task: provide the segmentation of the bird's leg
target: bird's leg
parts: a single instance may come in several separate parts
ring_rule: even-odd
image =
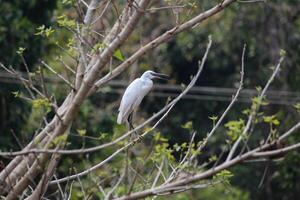
[[[136,129],[135,128],[132,123],[133,113],[131,113],[128,117],[127,121],[129,125],[129,130],[132,130]],[[134,131],[135,137],[135,138],[138,137],[139,139],[137,140],[141,140],[142,137],[135,131]],[[133,137],[132,139],[134,139]]]
[[[133,115],[132,112],[128,117],[127,122],[128,120],[129,128],[131,130],[135,129],[132,123],[132,119]]]

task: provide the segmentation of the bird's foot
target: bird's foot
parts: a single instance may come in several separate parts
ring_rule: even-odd
[[[133,146],[137,143],[141,141],[143,138],[143,136],[138,134],[136,134],[135,133],[134,138],[130,139],[132,140],[132,142],[131,146]]]
[[[137,143],[138,142],[140,142],[143,138],[143,136],[142,135],[138,135]]]
[[[137,143],[135,142],[137,141],[133,140],[130,145],[131,146],[133,146]]]

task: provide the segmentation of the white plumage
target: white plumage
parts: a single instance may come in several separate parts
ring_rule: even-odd
[[[117,120],[117,124],[121,124],[125,122],[129,122],[130,123],[128,117],[129,119],[130,114],[132,114],[140,104],[144,97],[149,93],[153,86],[153,81],[151,80],[155,78],[166,79],[167,77],[168,76],[162,74],[156,73],[152,71],[146,71],[141,77],[136,79],[129,85],[125,91],[120,104],[118,117]]]

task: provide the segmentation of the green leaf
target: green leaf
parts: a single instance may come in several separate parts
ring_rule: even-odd
[[[58,25],[62,27],[66,27],[69,28],[74,29],[76,28],[76,24],[75,20],[69,19],[68,19],[66,15],[62,15],[57,17],[57,21]]]
[[[85,136],[87,131],[84,129],[77,129],[78,134],[81,136]]]
[[[228,136],[229,136],[232,141],[234,141],[241,135],[244,128],[245,124],[244,120],[240,119],[236,121],[230,121],[225,124],[225,127],[228,128],[228,131],[226,132]]]
[[[263,118],[264,122],[269,123],[272,121],[272,117],[274,116],[264,116]]]
[[[22,55],[23,53],[26,49],[27,48],[19,47],[17,51],[16,52],[17,54]]]
[[[35,33],[35,35],[40,35],[45,37],[49,37],[51,34],[55,32],[54,28],[53,30],[52,27],[46,28],[45,25],[42,25],[37,28],[38,32]]]
[[[259,92],[263,91],[262,90],[262,87],[260,86],[256,86],[256,90]]]
[[[216,116],[212,116],[208,118],[212,120],[215,121],[219,118]]]
[[[158,142],[158,141],[163,142],[168,142],[168,139],[161,136],[160,132],[158,132],[158,133],[154,135],[154,140]]]
[[[108,46],[104,43],[99,42],[101,43],[97,43],[93,46],[92,53],[96,53],[99,49],[101,51],[107,47]]]
[[[214,176],[213,179],[218,180],[220,180],[227,184],[230,184],[230,178],[234,175],[228,170],[223,170],[221,171]]]
[[[294,106],[294,107],[300,115],[300,103],[296,103]]]
[[[121,51],[119,50],[121,49],[119,49],[115,51],[113,56],[118,59],[118,60],[123,61],[125,60],[124,56],[123,56]]]
[[[51,28],[53,27],[50,27],[46,29],[45,32],[46,37],[48,37],[53,33],[56,31]]]
[[[183,148],[187,148],[187,146],[188,146],[186,142],[185,142],[181,144],[182,149]]]
[[[275,119],[271,122],[275,125],[279,125],[280,123],[278,119]]]
[[[63,0],[62,3],[62,4],[67,5],[71,5],[75,3],[75,1],[73,0]]]
[[[286,51],[284,49],[280,49],[280,52],[279,53],[281,57],[284,57],[286,55]]]
[[[264,116],[263,119],[265,123],[274,124],[275,125],[279,125],[280,123],[278,119],[277,120],[276,115],[271,115],[273,116]]]
[[[181,146],[178,145],[178,143],[175,143],[173,146],[173,149],[178,152],[179,150],[180,152]]]
[[[212,155],[209,159],[210,162],[216,161],[217,160],[217,156],[216,155]]]
[[[250,111],[251,113],[250,109],[246,109],[242,111],[242,114],[246,115],[250,115]]]
[[[53,139],[53,143],[56,145],[60,143],[65,142],[67,139],[68,134],[67,136],[67,134],[63,134],[58,136]]]
[[[190,131],[193,130],[193,122],[191,121],[186,122],[184,125],[180,126],[185,129],[190,130]]]
[[[193,9],[197,8],[197,5],[195,1],[191,1],[187,3],[187,7],[188,6]]]
[[[14,97],[18,98],[16,97],[20,97],[20,91],[15,91],[11,93],[15,96]]]
[[[40,98],[32,100],[32,105],[33,109],[44,109],[47,113],[51,111],[51,104],[48,99],[44,98]]]
[[[40,26],[36,28],[36,29],[39,31],[34,34],[36,35],[42,35],[43,34],[45,29],[45,25],[42,25]]]
[[[97,138],[100,140],[105,139],[108,135],[108,133],[100,133],[100,136]]]

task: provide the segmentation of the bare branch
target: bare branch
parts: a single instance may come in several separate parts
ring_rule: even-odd
[[[158,168],[157,174],[154,180],[151,188],[154,188],[156,185],[161,175],[163,175],[162,169],[163,169],[165,161],[165,156],[162,160],[162,161],[159,167]]]
[[[237,0],[227,0],[221,5],[217,5],[214,7],[202,13],[188,21],[167,31],[163,34],[150,42],[146,45],[141,48],[137,51],[130,57],[117,67],[110,73],[105,76],[98,81],[96,83],[94,87],[89,93],[90,94],[96,91],[106,83],[123,72],[126,69],[132,65],[136,60],[142,56],[148,51],[155,48],[156,47],[163,43],[164,43],[178,34],[191,28],[195,25],[216,14],[223,10],[226,7],[232,3],[236,1]]]
[[[229,153],[226,159],[226,161],[229,161],[233,156],[239,144],[242,140],[243,138],[247,133],[250,128],[250,127],[255,116],[257,111],[258,111],[259,107],[259,104],[258,107],[257,106],[256,110],[253,110],[249,117],[246,125],[242,133],[234,144]],[[273,81],[278,72],[279,72],[282,61],[283,63],[284,57],[281,57],[278,63],[271,76],[267,82],[267,83],[259,96],[259,99],[263,99],[263,96],[264,98],[266,92],[270,85]]]
[[[75,90],[75,87],[71,84],[73,83],[71,83],[66,79],[59,73],[57,72],[47,64],[43,61],[40,62],[44,65],[42,66],[44,66],[48,69],[53,73],[63,80],[68,85],[74,90]]]
[[[283,148],[269,151],[264,151],[253,154],[252,158],[253,157],[268,157],[280,154],[283,154],[293,150],[295,150],[299,148],[300,148],[300,143],[296,143],[296,144],[291,145]]]
[[[197,72],[189,84],[182,93],[169,104],[168,103],[169,107],[165,106],[167,110],[163,116],[147,131],[143,133],[140,137],[135,139],[119,149],[112,154],[101,162],[94,166],[84,171],[77,174],[73,175],[57,180],[52,181],[51,184],[53,184],[59,182],[63,182],[74,179],[78,176],[84,176],[90,173],[99,168],[109,161],[121,152],[133,145],[146,135],[157,127],[163,119],[165,119],[168,114],[178,101],[194,86],[201,73],[207,58],[208,53],[210,49],[212,42],[210,36],[209,38],[209,42],[207,46],[206,50],[201,62],[199,62],[199,67]]]
[[[115,185],[114,186],[106,195],[105,198],[105,200],[107,200],[111,199],[111,196],[113,193],[117,188],[123,180],[125,176],[126,172],[126,171],[125,169]]]
[[[84,23],[87,25],[91,24],[92,21],[94,17],[94,12],[95,14],[96,9],[99,4],[101,0],[91,0],[91,2],[88,6],[88,9],[84,19]]]
[[[225,162],[215,167],[191,176],[163,185],[153,188],[131,194],[131,195],[118,198],[118,200],[129,200],[145,198],[145,197],[152,196],[156,195],[162,191],[173,191],[174,186],[175,188],[179,186],[185,186],[210,177],[224,169],[228,169],[228,168],[237,164],[244,161],[245,160],[250,158],[256,153],[265,149],[266,149],[275,144],[275,142],[271,142],[273,143],[265,144],[245,153],[239,156]],[[300,121],[285,133],[283,135],[289,134],[290,132],[294,132],[300,128]]]

